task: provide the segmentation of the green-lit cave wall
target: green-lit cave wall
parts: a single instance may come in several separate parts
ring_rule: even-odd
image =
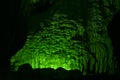
[[[83,74],[98,73],[107,73],[111,74],[116,72],[117,70],[117,64],[114,56],[113,55],[111,41],[108,36],[107,32],[107,28],[106,28],[111,19],[113,14],[112,10],[107,7],[101,7],[101,5],[106,6],[110,6],[109,1],[110,0],[105,1],[105,0],[76,0],[61,0],[57,0],[60,2],[56,2],[56,5],[45,13],[30,16],[29,22],[28,26],[29,32],[26,43],[23,48],[19,51],[18,51],[16,55],[11,58],[11,65],[14,66],[14,70],[13,68],[12,70],[16,71],[20,65],[27,63],[29,63],[34,69],[37,68],[51,68],[56,69],[60,67],[61,67],[67,70],[71,70],[76,69],[80,70]],[[53,15],[47,16],[48,12],[52,14]],[[38,0],[33,0],[33,2],[37,1]],[[106,16],[108,17],[104,19],[105,15]]]

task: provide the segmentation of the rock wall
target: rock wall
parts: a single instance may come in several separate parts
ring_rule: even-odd
[[[34,68],[52,68],[57,69],[58,67],[62,67],[66,69],[67,70],[76,69],[80,70],[84,74],[95,74],[106,73],[111,74],[115,73],[117,69],[117,65],[115,59],[113,55],[111,41],[108,36],[107,31],[107,26],[111,19],[112,15],[113,14],[111,9],[107,7],[102,7],[102,5],[107,5],[107,3],[104,4],[104,1],[99,0],[95,0],[87,1],[89,0],[84,0],[84,2],[78,0],[74,0],[74,4],[72,0],[67,1],[62,1],[56,4],[53,9],[51,7],[50,12],[53,12],[51,16],[52,17],[46,18],[42,21],[44,22],[39,22],[38,28],[37,29],[35,33],[31,32],[28,36],[26,44],[22,50],[18,52],[16,56],[14,56],[11,60],[12,64],[12,66],[14,62],[17,67],[25,63],[29,63]],[[19,61],[16,64],[15,61]],[[46,15],[43,16],[47,16],[47,13]]]

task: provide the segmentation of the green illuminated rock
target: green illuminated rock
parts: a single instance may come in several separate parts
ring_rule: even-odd
[[[117,68],[116,61],[115,63],[115,59],[113,56],[111,41],[108,36],[106,27],[111,19],[112,13],[109,8],[102,8],[106,11],[103,13],[99,3],[99,1],[93,2],[92,1],[90,2],[85,0],[84,4],[92,3],[87,6],[83,4],[83,8],[87,8],[82,12],[83,9],[81,7],[79,13],[74,14],[72,13],[67,14],[63,7],[58,8],[51,18],[44,19],[43,22],[39,22],[39,26],[38,24],[35,29],[36,32],[30,30],[25,46],[14,56],[13,56],[11,60],[11,64],[17,66],[13,69],[16,71],[19,66],[23,64],[28,63],[35,69],[36,68],[51,68],[56,69],[60,67],[65,68],[63,69],[70,70],[77,69],[81,71],[84,75],[87,74],[103,73],[107,73],[111,74],[115,72]],[[105,20],[104,17],[104,13],[106,13],[107,18]],[[70,8],[71,11],[75,9],[71,8]],[[88,6],[92,6],[90,7],[88,9]],[[78,0],[75,1],[79,2]],[[104,4],[108,5],[107,3]],[[34,19],[36,18],[31,18]]]

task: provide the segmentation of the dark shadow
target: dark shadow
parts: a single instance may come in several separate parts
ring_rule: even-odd
[[[6,20],[2,22],[5,24],[1,26],[0,33],[1,34],[0,47],[1,48],[0,51],[0,75],[1,73],[0,78],[0,80],[5,80],[3,79],[7,78],[7,73],[9,72],[10,66],[10,58],[16,54],[17,52],[18,51],[23,48],[24,45],[26,41],[27,37],[27,23],[28,25],[27,21],[28,17],[27,16],[23,16],[22,11],[20,9],[22,5],[21,2],[21,0],[6,0],[6,4],[4,3],[3,2],[4,6],[2,8],[5,10],[0,12],[2,12],[5,13],[1,16],[4,16],[4,20]]]
[[[35,14],[33,15],[37,14],[40,14],[44,12],[44,13],[50,9],[55,5],[56,1],[49,1],[45,0],[41,0],[33,4],[34,10],[33,8],[32,15]]]
[[[114,14],[112,19],[107,28],[108,30],[108,34],[112,42],[114,57],[116,57],[116,59],[118,63],[118,67],[120,68],[120,11],[119,11],[115,14]],[[120,71],[120,70],[119,69],[119,71]]]
[[[32,71],[32,68],[30,64],[24,64],[20,66],[19,65],[18,72],[23,73],[28,73]]]
[[[106,80],[110,78],[112,79],[110,80],[114,79],[119,80],[120,78],[118,78],[118,75],[112,75],[102,74],[86,75],[82,75],[82,72],[76,69],[74,70],[65,70],[64,68],[60,67],[55,70],[56,69],[48,68],[44,68],[40,69],[40,68],[35,69],[31,69],[30,65],[28,64],[24,64],[20,66],[17,72],[12,72],[10,73],[11,75],[8,80],[10,79],[13,80],[99,80],[97,79],[102,80]]]

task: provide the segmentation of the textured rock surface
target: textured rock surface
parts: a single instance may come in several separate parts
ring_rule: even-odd
[[[113,56],[111,41],[108,36],[107,31],[107,26],[111,19],[113,13],[112,12],[108,7],[101,7],[101,5],[105,5],[109,6],[109,4],[107,3],[102,2],[98,0],[97,1],[93,0],[90,2],[86,0],[83,1],[85,2],[79,2],[79,0],[74,0],[74,3],[72,3],[72,0],[69,0],[69,3],[66,3],[67,0],[64,2],[65,1],[61,2],[64,4],[59,3],[59,5],[53,6],[57,8],[50,11],[50,13],[55,12],[51,17],[47,18],[42,22],[38,21],[39,25],[37,25],[37,29],[36,32],[31,32],[28,36],[27,41],[23,49],[18,52],[11,60],[12,64],[12,66],[15,61],[20,61],[14,65],[18,66],[17,67],[25,63],[30,63],[33,68],[52,68],[57,69],[58,67],[62,67],[67,70],[76,69],[80,70],[83,74],[107,73],[111,73],[110,74],[115,72],[117,68],[117,65],[114,57]],[[80,5],[78,3],[82,4],[82,6]],[[75,4],[78,4],[78,5],[75,6]]]

